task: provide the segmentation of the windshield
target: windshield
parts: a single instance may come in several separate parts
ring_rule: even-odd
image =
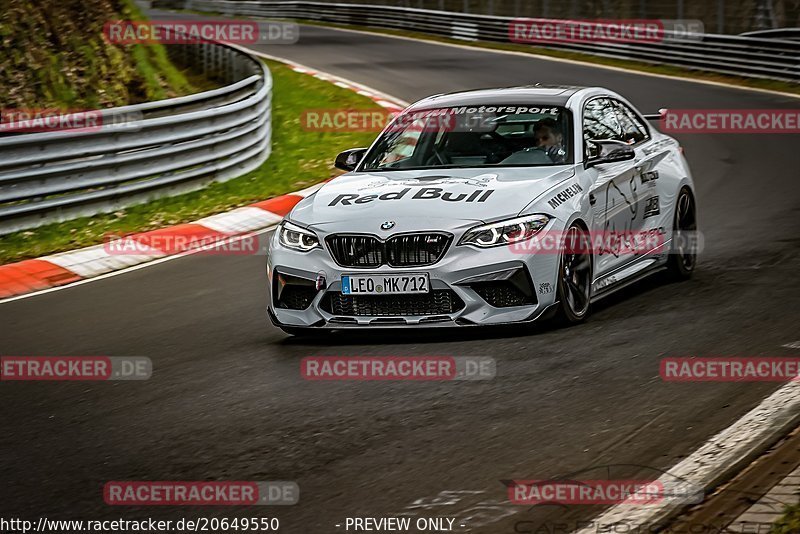
[[[563,107],[545,106],[496,105],[492,106],[454,107],[420,110],[399,115],[385,130],[364,159],[361,171],[378,171],[438,168],[517,166],[548,166],[572,163],[572,157],[569,112]]]

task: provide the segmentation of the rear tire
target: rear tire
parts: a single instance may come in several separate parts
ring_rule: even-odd
[[[688,187],[683,187],[679,192],[674,212],[673,231],[672,242],[667,263],[667,270],[670,278],[674,280],[686,280],[692,277],[696,263],[696,235],[697,225],[696,208],[694,198]]]
[[[565,248],[561,253],[557,283],[557,298],[559,303],[555,318],[556,323],[566,325],[580,323],[588,317],[590,310],[590,303],[592,276],[593,271],[588,232],[578,224],[573,224],[567,230],[565,236]]]

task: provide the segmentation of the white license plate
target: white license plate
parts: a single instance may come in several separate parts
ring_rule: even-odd
[[[429,277],[427,273],[413,273],[415,274],[391,275],[342,275],[342,293],[348,295],[416,294],[430,292]]]

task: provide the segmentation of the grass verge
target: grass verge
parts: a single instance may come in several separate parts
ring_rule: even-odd
[[[301,114],[307,109],[381,109],[373,101],[350,90],[293,70],[284,64],[266,60],[273,77],[272,124],[272,155],[261,167],[241,177],[222,183],[213,184],[202,190],[124,209],[113,213],[82,218],[0,236],[0,264],[26,259],[100,243],[107,233],[144,231],[185,222],[307,187],[337,174],[332,167],[332,160],[339,151],[349,148],[368,145],[377,134],[369,132],[335,132],[307,131],[301,127]]]
[[[783,516],[773,524],[769,534],[795,534],[800,533],[800,505],[794,505],[787,508]]]

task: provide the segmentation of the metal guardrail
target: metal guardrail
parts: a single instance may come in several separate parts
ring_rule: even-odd
[[[181,8],[231,15],[297,19],[418,32],[464,40],[475,40],[509,43],[509,25],[515,18],[390,6],[299,1],[157,0],[153,7]],[[585,53],[618,59],[627,59],[723,74],[795,82],[800,81],[800,43],[790,39],[706,34],[694,41],[667,35],[663,42],[619,43],[547,43],[544,47]]]
[[[205,43],[169,46],[169,52],[175,59],[227,84],[221,88],[182,97],[97,111],[101,126],[81,130],[17,134],[0,137],[0,234],[99,213],[116,211],[120,208],[198,189],[210,183],[228,180],[256,168],[268,158],[271,148],[271,109],[272,79],[267,67],[255,58],[235,48],[220,44]]]
[[[800,40],[800,28],[779,28],[777,29],[772,29],[753,31],[741,34],[741,36],[750,37],[757,37],[776,38],[794,40]]]
[[[590,1],[582,0],[314,0],[322,2],[344,2],[356,4],[383,5],[495,16],[548,18],[578,20],[583,19],[689,19],[701,21],[709,32],[721,34],[739,34],[746,32],[800,26],[800,3],[796,0],[597,0]]]

